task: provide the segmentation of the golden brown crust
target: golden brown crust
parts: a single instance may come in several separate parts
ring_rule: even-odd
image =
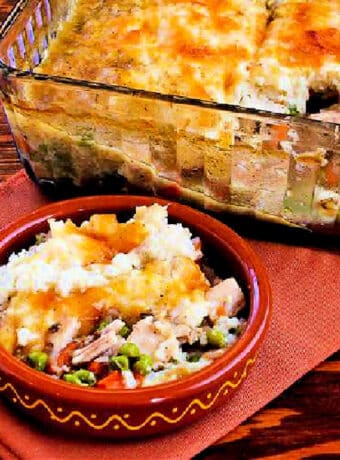
[[[253,57],[264,35],[268,14],[263,1],[235,0],[213,0],[157,2],[143,1],[136,6],[136,2],[118,2],[108,1],[103,7],[81,0],[77,4],[72,17],[63,27],[56,42],[51,45],[47,59],[39,66],[38,71],[69,76],[86,80],[93,80],[166,93],[172,93],[193,97],[234,103],[238,102],[238,87],[247,77],[247,65]]]
[[[340,88],[340,0],[286,0],[270,2],[245,0],[170,0],[166,1],[148,0],[109,0],[104,3],[98,1],[78,0],[71,17],[63,26],[56,41],[49,47],[49,54],[37,70],[41,72],[159,92],[283,112],[288,112],[290,106],[296,107],[299,112],[305,112],[310,87],[315,91]]]
[[[275,42],[272,52],[280,64],[287,67],[293,67],[306,66],[316,68],[320,68],[326,59],[334,60],[339,63],[340,59],[340,29],[336,25],[340,26],[340,2],[336,0],[334,1],[320,0],[322,1],[286,2],[278,7],[276,11],[274,20],[268,28],[267,37]]]

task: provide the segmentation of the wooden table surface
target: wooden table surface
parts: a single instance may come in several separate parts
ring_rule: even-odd
[[[334,355],[310,372],[264,408],[219,441],[195,457],[195,460],[242,459],[254,459],[279,460],[311,459],[315,460],[328,459],[340,459],[340,350]],[[4,117],[0,111],[0,182],[5,180],[22,168],[17,158],[9,128]],[[2,21],[13,5],[15,0],[0,0],[0,21]]]

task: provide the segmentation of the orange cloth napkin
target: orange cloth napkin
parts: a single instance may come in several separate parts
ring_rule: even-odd
[[[251,245],[263,260],[272,284],[274,303],[272,323],[256,363],[245,383],[229,403],[215,410],[193,425],[171,434],[141,441],[127,442],[108,442],[62,437],[20,416],[0,402],[0,457],[4,460],[16,458],[27,459],[51,459],[55,460],[76,459],[148,459],[188,459],[208,446],[231,430],[278,395],[306,372],[340,348],[340,252],[310,249],[265,242],[250,241]],[[22,172],[0,187],[0,228],[21,215],[33,210],[47,201]]]

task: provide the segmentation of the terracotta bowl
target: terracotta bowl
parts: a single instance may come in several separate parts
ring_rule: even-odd
[[[61,219],[68,217],[80,222],[94,213],[102,212],[129,213],[138,205],[150,205],[155,202],[167,206],[171,220],[180,222],[189,227],[194,236],[201,236],[204,250],[210,254],[210,266],[228,267],[228,272],[236,277],[246,295],[249,308],[248,326],[240,339],[224,355],[202,370],[176,382],[140,389],[114,391],[77,387],[50,377],[30,368],[0,347],[0,394],[19,410],[41,421],[70,433],[88,436],[112,438],[137,437],[166,432],[193,422],[229,399],[238,389],[256,361],[259,346],[268,327],[271,307],[271,291],[266,273],[259,259],[244,240],[222,223],[202,213],[183,205],[149,197],[119,196],[82,197],[49,205],[21,219],[0,233],[0,265],[6,263],[10,253],[26,247],[34,241],[34,235],[47,230],[47,218]]]

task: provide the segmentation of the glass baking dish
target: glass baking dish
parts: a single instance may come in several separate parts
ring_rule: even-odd
[[[99,190],[102,183],[114,185],[127,182],[152,193],[185,200],[208,210],[249,215],[260,219],[307,227],[323,232],[340,234],[340,169],[339,124],[312,120],[302,116],[290,116],[177,96],[160,94],[123,87],[35,73],[34,69],[40,62],[45,51],[56,36],[58,28],[67,15],[73,0],[20,0],[1,28],[0,57],[0,82],[4,105],[19,156],[32,178],[46,190],[92,187],[92,191]]]

